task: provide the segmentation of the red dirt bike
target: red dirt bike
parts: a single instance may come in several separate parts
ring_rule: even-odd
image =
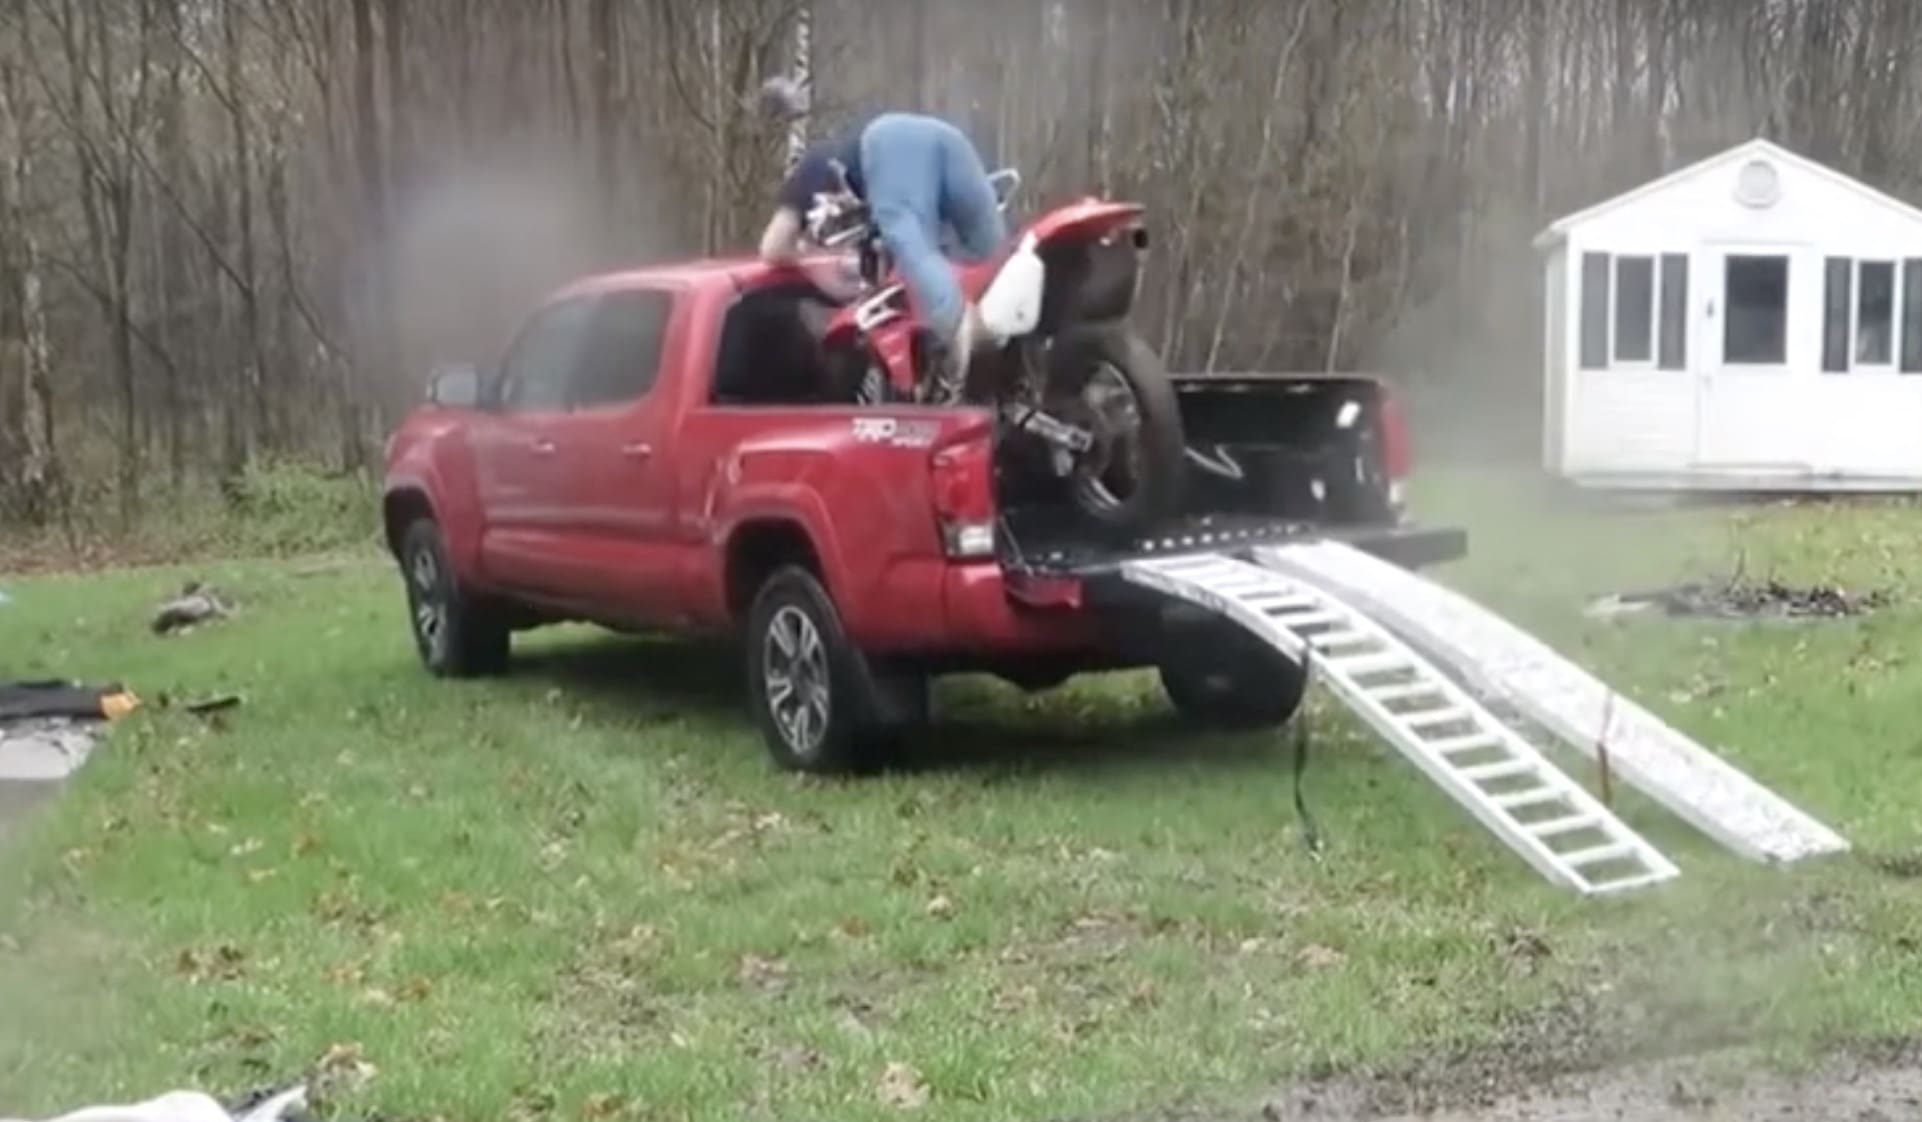
[[[957,265],[964,297],[976,304],[988,338],[979,340],[968,368],[962,402],[990,406],[999,420],[996,447],[1000,466],[1037,482],[1064,485],[1075,506],[1099,526],[1126,532],[1140,531],[1176,511],[1183,482],[1185,443],[1175,392],[1161,359],[1125,323],[1136,293],[1139,260],[1148,243],[1140,204],[1088,198],[1053,209],[1026,225],[1008,248],[980,264]],[[930,333],[920,324],[867,207],[844,195],[840,203],[826,199],[806,217],[810,238],[827,249],[857,248],[860,293],[831,316],[821,340],[827,354],[856,384],[853,397],[864,404],[925,401],[934,379],[926,375]],[[1019,181],[1018,172],[1008,168],[991,175],[1004,213]]]

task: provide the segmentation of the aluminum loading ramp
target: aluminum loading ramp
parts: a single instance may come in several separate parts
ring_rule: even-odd
[[[1759,861],[1787,862],[1849,849],[1847,840],[1534,638],[1460,594],[1346,545],[1326,541],[1253,550],[1257,564],[1309,585],[1362,611],[1460,672],[1471,689],[1484,698],[1506,704],[1592,759],[1604,744],[1610,772],[1733,851]]]
[[[1396,636],[1336,596],[1265,567],[1214,553],[1125,562],[1120,573],[1130,583],[1190,602],[1228,618],[1298,661],[1305,659],[1355,713],[1547,879],[1585,894],[1613,893],[1654,884],[1679,875],[1675,866],[1510,728]]]

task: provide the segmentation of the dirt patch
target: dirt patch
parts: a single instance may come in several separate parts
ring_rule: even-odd
[[[1725,582],[1690,581],[1661,589],[1608,595],[1592,603],[1586,611],[1591,617],[1604,618],[1656,610],[1669,617],[1733,619],[1828,619],[1861,616],[1884,606],[1889,598],[1882,592],[1853,593],[1834,585],[1793,586],[1774,579],[1752,583],[1739,578]]]
[[[1757,1057],[1738,1014],[1709,1010],[1657,1009],[1572,995],[1555,1004],[1513,1017],[1487,1044],[1432,1053],[1390,1069],[1314,1074],[1241,1109],[1164,1111],[1130,1118],[1130,1122],[1595,1122],[1699,1122],[1718,1119],[1794,1118],[1811,1122],[1893,1122],[1922,1116],[1922,1041],[1863,1042],[1799,1076],[1773,1071]]]
[[[1490,1073],[1470,1067],[1440,1074],[1441,1083],[1428,1087],[1409,1084],[1410,1075],[1335,1078],[1293,1087],[1247,1109],[1224,1113],[1189,1113],[1156,1115],[1160,1122],[1618,1122],[1749,1122],[1756,1119],[1791,1118],[1801,1122],[1897,1122],[1922,1117],[1922,1050],[1910,1042],[1859,1048],[1797,1075],[1767,1070],[1751,1054],[1707,1053],[1680,1059],[1643,1062],[1604,1070],[1564,1073],[1510,1086],[1516,1072],[1498,1076],[1503,1090],[1480,1094],[1472,1089]]]
[[[1321,1122],[1551,1122],[1699,1122],[1789,1118],[1811,1122],[1889,1122],[1917,1117],[1922,1103],[1922,1072],[1911,1053],[1900,1056],[1853,1056],[1834,1060],[1811,1072],[1794,1076],[1714,1064],[1710,1058],[1655,1063],[1549,1079],[1523,1091],[1506,1093],[1487,1103],[1413,1112],[1381,1113],[1368,1107],[1365,1095],[1345,1100],[1339,1092],[1316,1099],[1276,1100],[1260,1110],[1265,1120],[1317,1119]]]

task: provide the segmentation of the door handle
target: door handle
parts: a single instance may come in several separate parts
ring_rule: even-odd
[[[643,460],[651,457],[653,450],[649,443],[638,441],[624,443],[621,447],[621,453],[628,458]]]
[[[538,455],[551,455],[556,451],[556,445],[552,440],[544,438],[537,438],[531,442],[531,450]]]

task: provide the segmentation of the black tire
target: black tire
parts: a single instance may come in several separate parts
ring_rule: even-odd
[[[1120,324],[1090,324],[1071,327],[1055,340],[1050,355],[1049,408],[1080,424],[1086,422],[1087,412],[1066,403],[1079,403],[1091,380],[1106,369],[1115,372],[1131,394],[1139,420],[1132,487],[1123,494],[1114,494],[1113,480],[1099,456],[1076,468],[1068,484],[1075,506],[1101,527],[1123,532],[1141,532],[1178,512],[1185,484],[1185,442],[1177,397],[1164,363],[1143,340]]]
[[[1160,682],[1172,705],[1183,718],[1196,723],[1225,729],[1255,729],[1282,726],[1296,714],[1304,699],[1308,678],[1305,668],[1272,647],[1238,630],[1210,631],[1207,642],[1183,646],[1178,655],[1159,666]]]
[[[463,589],[452,567],[442,532],[433,519],[421,518],[410,525],[402,538],[399,561],[407,596],[410,626],[422,664],[435,676],[460,678],[497,674],[507,669],[512,632],[495,606]]]
[[[870,771],[880,763],[890,733],[878,717],[872,673],[862,652],[849,641],[836,608],[818,579],[802,566],[787,566],[775,571],[760,588],[749,612],[744,642],[750,707],[772,757],[782,769],[818,774],[841,774]]]

